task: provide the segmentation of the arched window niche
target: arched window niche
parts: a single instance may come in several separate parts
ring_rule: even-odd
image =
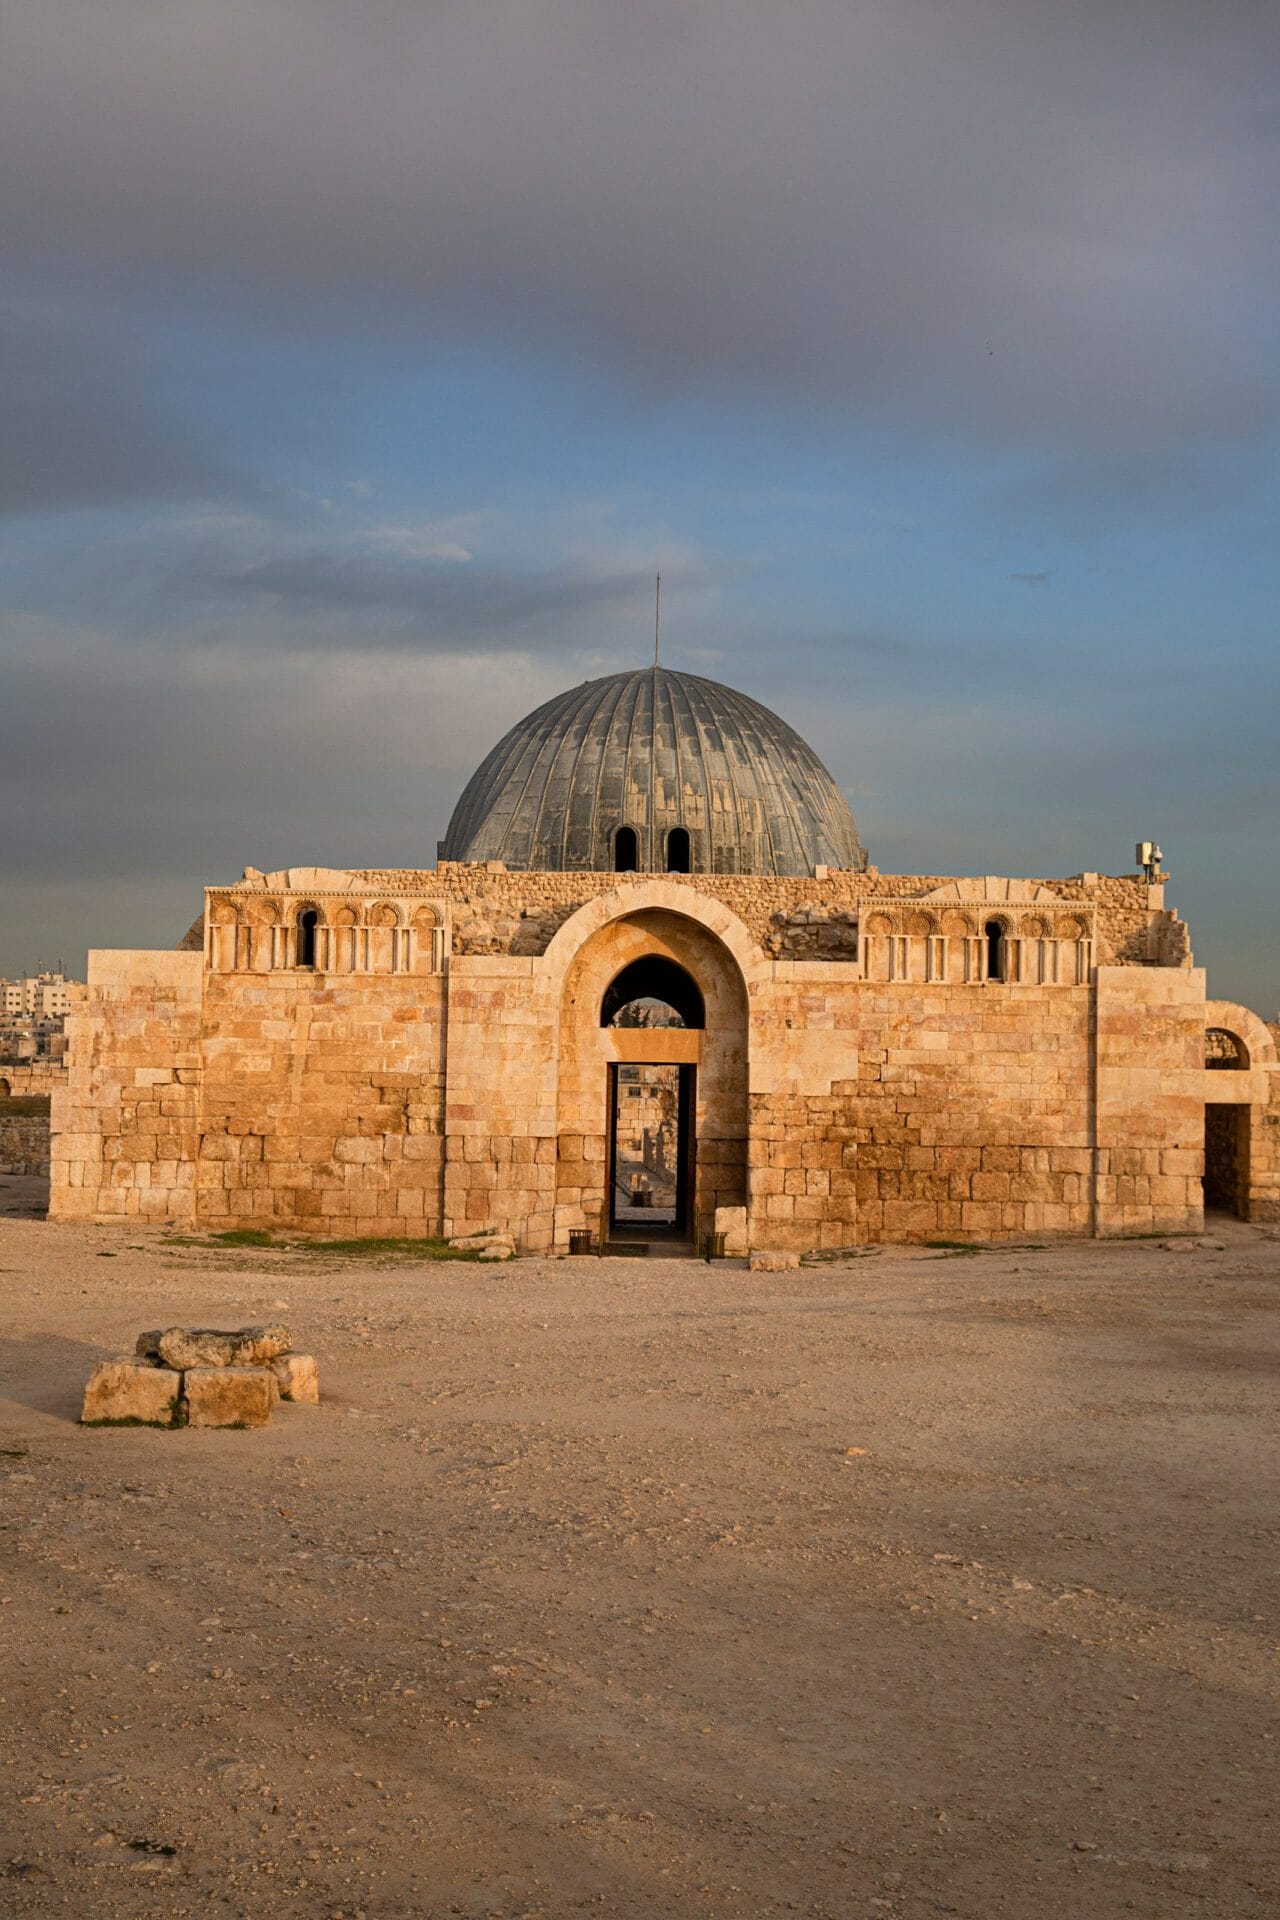
[[[675,962],[663,956],[652,955],[637,959],[621,970],[604,993],[599,1021],[603,1027],[678,1027],[700,1030],[706,1026],[703,996],[692,976]]]
[[[986,943],[986,979],[991,982],[1003,982],[1005,978],[1005,929],[999,920],[991,919],[984,926],[984,936]]]
[[[300,968],[314,968],[316,964],[317,934],[319,923],[319,914],[313,907],[299,912],[296,927],[296,965]]]
[[[676,827],[668,832],[666,840],[666,866],[668,872],[686,874],[691,871],[691,852],[690,835],[687,829]]]
[[[1206,1031],[1206,1047],[1205,1068],[1212,1070],[1243,1071],[1248,1070],[1250,1064],[1247,1049],[1237,1035],[1224,1028],[1209,1027]]]
[[[614,843],[615,872],[634,872],[638,870],[639,862],[638,836],[634,827],[624,826],[616,830]]]

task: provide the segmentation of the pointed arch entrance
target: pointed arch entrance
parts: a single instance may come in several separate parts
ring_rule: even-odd
[[[583,1225],[607,1238],[627,1233],[645,1242],[665,1238],[699,1241],[711,1228],[717,1206],[745,1205],[747,1146],[747,992],[740,964],[717,934],[690,916],[662,907],[622,913],[588,935],[565,971],[560,999],[556,1180],[557,1227]]]

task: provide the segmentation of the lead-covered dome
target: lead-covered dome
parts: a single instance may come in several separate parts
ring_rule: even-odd
[[[808,744],[771,710],[730,688],[695,675],[654,667],[591,680],[550,700],[516,724],[486,757],[460,798],[439,851],[443,860],[500,861],[515,870],[624,870],[803,875],[818,865],[859,869],[867,864],[851,812],[836,783]]]

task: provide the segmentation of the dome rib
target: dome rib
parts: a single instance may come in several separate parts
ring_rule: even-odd
[[[819,864],[861,869],[867,861],[845,799],[814,751],[785,721],[750,697],[700,676],[650,667],[589,681],[554,697],[512,727],[486,756],[459,799],[440,851],[443,859],[469,861],[502,860],[515,870],[614,870],[616,829],[629,824],[642,832],[641,868],[665,870],[667,832],[678,826],[688,830],[694,872],[806,874]]]

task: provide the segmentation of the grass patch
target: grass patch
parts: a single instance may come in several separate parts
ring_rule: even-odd
[[[253,1248],[293,1254],[360,1259],[416,1261],[477,1261],[479,1256],[478,1250],[453,1249],[445,1239],[438,1237],[374,1237],[326,1239],[278,1236],[269,1229],[244,1228],[215,1233],[205,1237],[169,1236],[168,1245],[217,1249]]]
[[[179,1423],[174,1417],[163,1421],[148,1421],[132,1417],[113,1417],[94,1419],[82,1419],[79,1424],[85,1427],[100,1428],[152,1428],[164,1430],[170,1430]]]
[[[926,1249],[952,1255],[975,1256],[984,1251],[983,1247],[972,1243],[949,1239],[935,1239],[924,1242]]]

